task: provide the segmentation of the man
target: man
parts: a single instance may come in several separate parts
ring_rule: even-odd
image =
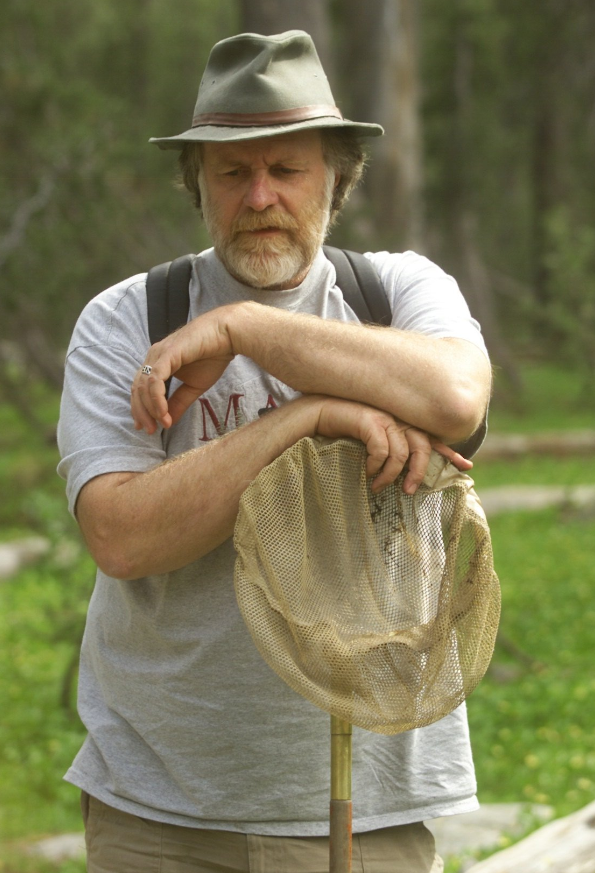
[[[70,504],[99,568],[81,656],[79,708],[89,735],[66,778],[83,790],[90,872],[256,870],[271,873],[327,870],[328,787],[327,716],[289,690],[260,659],[244,626],[234,599],[232,530],[242,492],[264,467],[303,436],[353,437],[366,443],[368,472],[378,490],[393,482],[408,462],[405,489],[413,493],[424,476],[432,445],[464,470],[472,464],[446,445],[472,436],[484,419],[491,374],[480,334],[453,280],[423,257],[382,253],[369,256],[381,278],[393,310],[392,328],[362,327],[336,287],[334,270],[320,249],[329,223],[362,172],[360,137],[382,133],[380,128],[342,119],[308,35],[295,31],[268,38],[247,33],[218,43],[211,53],[199,91],[192,129],[178,136],[153,140],[163,147],[182,147],[182,173],[202,212],[215,247],[194,259],[189,324],[151,348],[148,337],[144,275],[122,282],[92,300],[80,318],[69,349],[59,436]],[[433,726],[392,738],[357,730],[354,739],[354,871],[435,871],[443,868],[423,819],[474,809],[475,787],[464,708]],[[172,392],[168,400],[164,383],[173,373]]]

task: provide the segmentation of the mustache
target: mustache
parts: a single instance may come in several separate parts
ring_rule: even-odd
[[[248,231],[255,231],[273,228],[282,230],[293,231],[299,230],[299,224],[294,218],[288,215],[267,209],[261,212],[255,212],[236,219],[231,226],[232,233],[236,234]]]

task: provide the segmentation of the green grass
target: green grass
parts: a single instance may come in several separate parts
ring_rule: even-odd
[[[0,873],[85,873],[86,867],[84,859],[75,860],[73,859],[55,863],[29,854],[26,848],[16,844],[12,846],[6,845],[0,849]]]
[[[584,514],[550,510],[538,513],[518,513],[495,517],[491,523],[496,565],[503,591],[502,642],[497,645],[492,668],[468,702],[480,798],[484,802],[522,801],[551,804],[559,816],[579,808],[595,798],[595,675],[591,669],[595,616],[595,520]],[[49,395],[38,398],[42,427],[31,429],[18,414],[0,404],[0,541],[34,532],[49,537],[53,545],[50,556],[0,586],[0,873],[81,873],[83,866],[75,861],[56,867],[24,855],[21,840],[81,829],[77,791],[61,780],[85,734],[73,710],[72,666],[77,653],[94,571],[65,509],[64,486],[55,473],[58,452],[46,434],[57,410],[57,397]],[[545,367],[523,370],[529,393],[519,414],[503,408],[498,400],[490,418],[492,431],[525,432],[595,426],[593,412],[578,404],[574,376]],[[484,462],[479,455],[473,474],[480,496],[483,489],[505,484],[595,484],[595,458],[530,457],[508,462]]]
[[[496,370],[494,379],[495,393],[490,412],[490,427],[494,432],[517,433],[531,433],[546,431],[593,429],[595,425],[593,410],[593,397],[585,394],[584,381],[574,373],[553,364],[527,364],[520,369],[522,392],[516,391],[513,396],[506,388],[503,376]]]
[[[82,553],[74,563],[64,567],[58,552],[56,557],[26,570],[0,586],[0,612],[3,618],[0,628],[0,696],[3,714],[0,724],[0,833],[5,840],[33,834],[56,833],[81,828],[77,792],[61,780],[79,747],[84,734],[73,705],[74,679],[87,602],[92,588],[94,569],[90,559]]]
[[[55,392],[37,392],[26,400],[35,408],[39,420],[35,427],[26,421],[21,414],[6,404],[0,404],[0,495],[0,542],[33,532],[43,532],[44,524],[37,510],[36,495],[43,495],[42,499],[53,497],[63,503],[64,484],[55,473],[59,457],[55,440],[55,425],[58,415],[59,399]]]
[[[475,466],[470,472],[480,496],[483,489],[508,485],[565,485],[572,486],[584,484],[595,484],[595,456],[553,458],[549,456],[527,456],[509,461],[484,461],[480,452],[475,460]]]
[[[595,618],[595,520],[563,517],[556,509],[538,513],[517,513],[496,517],[491,524],[495,561],[501,584],[503,601],[501,629],[504,644],[498,643],[490,671],[468,702],[480,797],[485,802],[527,801],[552,805],[557,815],[565,815],[595,799],[595,676],[592,671]]]

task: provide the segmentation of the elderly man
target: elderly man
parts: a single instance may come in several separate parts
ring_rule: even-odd
[[[360,176],[363,164],[360,138],[382,133],[380,126],[354,123],[341,117],[308,34],[294,31],[276,36],[239,35],[214,46],[201,83],[192,128],[179,136],[152,140],[163,148],[180,148],[184,180],[202,213],[214,246],[193,260],[188,324],[152,347],[149,340],[144,274],[122,282],[91,300],[80,318],[69,349],[59,435],[70,506],[99,567],[82,650],[78,708],[89,734],[66,778],[82,790],[90,873],[140,873],[200,870],[304,873],[327,870],[328,799],[327,716],[291,691],[260,659],[244,626],[234,598],[232,532],[241,493],[262,468],[304,436],[353,437],[367,445],[367,471],[378,490],[393,482],[408,463],[404,489],[413,493],[422,481],[432,446],[464,470],[472,464],[448,445],[466,440],[481,427],[489,395],[490,369],[480,333],[454,281],[431,262],[412,253],[367,255],[382,281],[393,314],[392,327],[364,327],[344,299],[321,246],[330,224]],[[443,868],[423,819],[475,809],[477,802],[465,712],[463,707],[436,724],[392,738],[356,730],[354,738],[354,871],[436,871]],[[290,741],[292,758],[281,752]]]

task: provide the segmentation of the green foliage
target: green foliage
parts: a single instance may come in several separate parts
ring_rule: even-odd
[[[585,120],[593,100],[592,47],[595,24],[594,5],[585,0],[566,4],[545,0],[537,7],[508,0],[428,0],[423,5],[421,36],[421,63],[424,99],[426,193],[430,250],[464,284],[473,286],[474,276],[466,274],[464,224],[474,219],[474,254],[480,258],[490,285],[490,301],[512,347],[539,349],[550,358],[552,349],[574,359],[588,356],[582,336],[592,335],[592,314],[580,325],[583,298],[592,299],[592,229],[595,224],[594,187],[585,184],[591,173],[595,145],[591,127]],[[564,347],[559,349],[555,333],[547,329],[551,316],[564,336]],[[545,300],[552,313],[543,313]]]
[[[595,482],[595,456],[576,456],[559,458],[554,462],[551,457],[528,455],[510,460],[483,462],[480,454],[476,460],[474,468],[470,473],[475,482],[476,489],[481,496],[484,489],[512,485],[543,485],[545,480],[546,484],[571,487]]]
[[[593,596],[595,577],[593,518],[567,517],[553,510],[537,514],[519,513],[498,517],[491,523],[495,560],[503,591],[502,636],[489,674],[469,700],[469,716],[474,743],[480,798],[487,802],[528,801],[553,805],[557,815],[564,815],[592,801],[595,794],[595,681],[592,675],[592,630],[595,619]]]
[[[500,393],[501,374],[497,369],[495,375],[495,396],[490,408],[489,425],[494,432],[521,433],[533,433],[545,431],[592,429],[595,424],[592,402],[586,397],[580,369],[564,366],[550,359],[546,362],[524,364],[521,371],[522,391],[513,406],[508,398]]]
[[[5,313],[1,335],[11,339],[16,329],[39,325],[55,346],[66,343],[77,315],[86,302],[105,287],[161,261],[194,249],[206,243],[187,199],[171,185],[176,171],[175,152],[163,152],[147,144],[148,136],[178,132],[189,125],[201,67],[213,42],[233,29],[236,11],[231,0],[217,4],[216,12],[208,0],[179,0],[175,16],[166,0],[137,0],[116,5],[106,0],[59,0],[51,4],[7,0],[0,15],[5,37],[0,67],[4,98],[0,118],[3,133],[0,150],[4,172],[0,186],[0,238],[6,232],[2,254],[6,284],[1,305]]]
[[[0,694],[3,716],[0,726],[0,786],[0,831],[4,838],[20,837],[29,833],[58,832],[81,828],[76,793],[60,779],[80,747],[84,733],[74,710],[74,682],[87,605],[92,588],[94,569],[91,559],[74,543],[62,542],[49,559],[0,585],[0,611],[4,618],[0,630]]]
[[[0,181],[0,262],[5,280],[1,302],[0,339],[26,335],[37,326],[53,350],[63,348],[82,305],[102,288],[170,257],[205,246],[208,241],[187,199],[172,187],[176,155],[147,145],[147,137],[181,130],[189,123],[201,69],[213,41],[236,32],[241,18],[238,0],[178,0],[174,7],[165,0],[130,0],[116,5],[108,0],[55,0],[51,5],[24,0],[5,0],[0,10],[0,25],[5,36],[0,64],[2,90],[0,156],[4,172]],[[586,340],[573,347],[571,336],[576,330],[587,339],[592,330],[592,303],[582,301],[589,298],[595,204],[592,188],[586,184],[593,162],[593,136],[588,114],[593,102],[592,50],[595,16],[590,0],[567,4],[546,0],[538,7],[506,0],[426,0],[420,17],[419,48],[423,109],[425,201],[427,249],[460,279],[466,278],[461,227],[470,214],[477,222],[476,244],[497,293],[497,316],[517,344],[544,345],[552,336],[543,332],[540,291],[551,301],[551,316],[563,332],[567,357],[579,358],[591,348]],[[366,232],[355,223],[352,245]],[[340,4],[329,2],[337,18]]]
[[[595,223],[589,224],[574,219],[566,206],[560,206],[547,215],[549,251],[545,262],[550,274],[550,288],[551,296],[545,314],[551,329],[559,341],[558,350],[560,360],[564,359],[582,376],[581,385],[585,402],[592,401],[595,397],[594,381],[595,373],[595,350],[593,340],[595,333]]]
[[[25,419],[14,405],[0,403],[0,490],[3,498],[0,502],[0,539],[13,538],[22,533],[45,533],[47,524],[52,520],[53,510],[45,511],[41,502],[54,499],[54,506],[61,506],[56,516],[73,536],[75,525],[64,515],[63,508],[64,483],[56,476],[55,470],[59,459],[55,439],[55,424],[58,414],[59,398],[56,392],[51,392],[38,383],[27,393],[26,404],[36,411],[36,425]]]
[[[14,579],[0,580],[0,710],[0,833],[4,839],[81,828],[76,794],[61,778],[81,744],[84,732],[76,716],[74,694],[79,650],[88,602],[94,578],[94,564],[83,548],[77,528],[65,509],[64,484],[56,475],[57,449],[44,423],[56,420],[58,397],[38,387],[29,398],[36,406],[41,428],[31,428],[12,406],[0,405],[0,487],[4,498],[0,507],[0,540],[10,540],[34,532],[48,539],[51,551],[45,560],[20,572]],[[12,862],[7,861],[0,871],[10,871]]]
[[[5,848],[0,859],[0,873],[85,873],[86,867],[84,859],[75,860],[71,859],[56,863],[33,856],[15,846],[15,848]]]

